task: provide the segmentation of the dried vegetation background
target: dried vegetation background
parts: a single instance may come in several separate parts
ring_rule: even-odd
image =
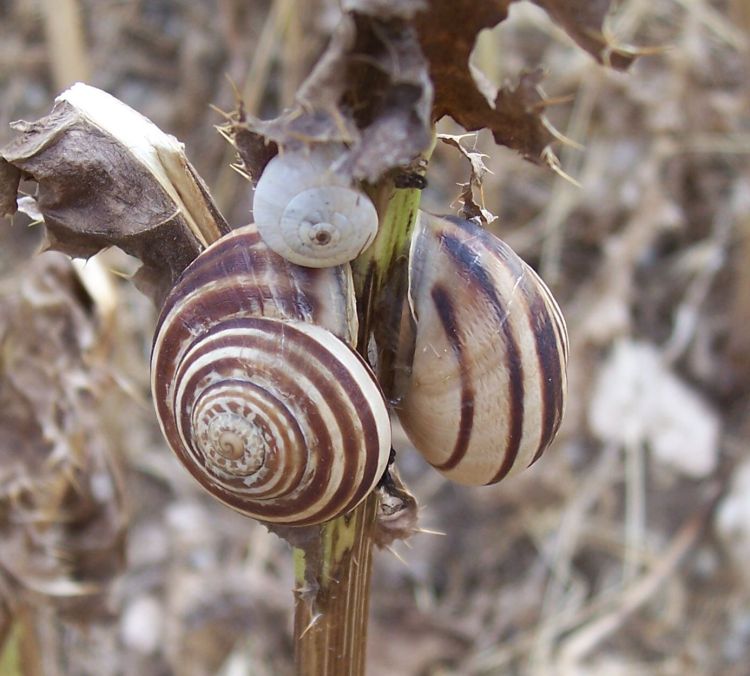
[[[626,74],[603,68],[579,48],[537,6],[520,2],[497,29],[482,34],[472,60],[494,84],[516,83],[523,72],[543,66],[549,120],[570,142],[554,146],[568,180],[495,144],[487,132],[460,140],[466,151],[485,153],[484,207],[499,217],[491,226],[537,268],[556,293],[568,320],[572,346],[568,411],[558,441],[532,470],[492,488],[468,489],[449,485],[407,449],[399,457],[401,472],[421,501],[421,526],[444,535],[422,534],[376,557],[369,656],[371,674],[750,674],[750,418],[750,14],[745,0],[624,0],[606,25],[615,43],[660,48],[640,57]],[[105,252],[76,272],[59,253],[34,258],[41,233],[20,215],[0,230],[0,630],[6,638],[5,669],[21,654],[44,674],[290,674],[291,563],[285,543],[206,497],[170,455],[158,431],[149,400],[147,364],[155,309],[124,279],[136,266],[118,252]],[[231,111],[237,87],[250,113],[271,118],[287,107],[339,18],[336,2],[112,2],[28,2],[0,1],[0,145],[10,139],[9,121],[44,116],[56,94],[78,78],[108,90],[179,138],[231,224],[247,221],[250,198],[247,183],[228,168],[234,153],[212,127],[223,119],[209,104]],[[469,178],[469,163],[453,146],[439,145],[429,170],[425,206],[447,212]],[[460,128],[444,121],[440,131],[457,134]]]

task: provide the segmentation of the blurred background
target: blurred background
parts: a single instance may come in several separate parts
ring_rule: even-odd
[[[480,35],[473,61],[496,85],[515,82],[524,69],[544,68],[549,121],[572,142],[554,148],[570,181],[495,144],[484,133],[462,139],[465,149],[486,154],[485,207],[499,217],[490,226],[540,272],[564,308],[571,336],[568,408],[558,440],[531,470],[493,487],[473,489],[449,485],[402,442],[397,465],[420,502],[423,533],[375,556],[368,661],[370,675],[605,674],[750,674],[750,247],[750,5],[744,0],[622,0],[606,26],[615,42],[647,48],[627,73],[599,66],[531,3],[517,2],[501,26]],[[149,398],[148,359],[156,310],[126,280],[138,264],[113,250],[72,271],[60,254],[35,255],[43,233],[19,214],[0,229],[0,634],[6,639],[0,673],[11,673],[20,653],[43,674],[291,674],[292,569],[287,544],[205,496],[172,457],[161,438]],[[79,79],[106,89],[180,139],[231,225],[247,223],[251,199],[248,183],[229,168],[234,152],[214,129],[235,106],[235,89],[253,114],[271,118],[289,105],[341,16],[335,1],[0,0],[0,146],[13,138],[10,121],[43,117],[60,91]],[[439,143],[428,172],[423,204],[433,212],[449,212],[469,175],[468,161],[453,148]],[[460,133],[447,119],[438,130]]]

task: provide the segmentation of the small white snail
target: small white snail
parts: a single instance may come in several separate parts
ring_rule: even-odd
[[[458,483],[474,485],[493,483],[535,461],[554,438],[563,414],[568,349],[566,325],[558,306],[542,280],[501,240],[469,221],[452,217],[438,217],[421,212],[412,240],[409,263],[409,307],[403,318],[396,376],[396,411],[412,443],[434,467]]]
[[[253,209],[254,219],[261,236],[270,248],[284,258],[299,265],[318,268],[339,265],[354,259],[371,243],[377,231],[378,217],[372,201],[363,193],[352,186],[350,177],[336,171],[336,164],[341,154],[341,147],[335,144],[313,146],[305,150],[286,152],[273,158],[264,169],[255,190]]]
[[[390,450],[390,425],[384,398],[368,366],[348,344],[356,334],[356,319],[349,266],[316,270],[294,266],[267,249],[253,225],[233,231],[208,248],[187,268],[166,301],[157,326],[152,355],[152,389],[162,430],[173,451],[198,481],[218,499],[241,512],[264,521],[303,526],[328,520],[352,509],[375,487],[385,470]]]

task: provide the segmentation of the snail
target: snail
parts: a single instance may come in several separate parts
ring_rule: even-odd
[[[193,476],[214,496],[236,510],[266,522],[298,526],[322,522],[351,510],[375,487],[385,470],[390,450],[390,424],[384,398],[369,367],[350,346],[357,331],[350,269],[346,266],[316,270],[295,266],[267,249],[253,225],[232,231],[204,251],[184,272],[167,299],[158,321],[151,359],[152,389],[160,425],[169,445]]]
[[[567,329],[558,305],[541,279],[501,240],[470,221],[452,217],[439,217],[420,212],[410,248],[408,306],[403,315],[395,378],[395,410],[411,442],[433,466],[451,480],[468,485],[492,484],[537,460],[558,431],[563,411],[568,350]]]
[[[299,151],[288,151],[271,159],[265,168],[256,186],[253,207],[254,220],[263,239],[272,250],[284,258],[299,265],[318,268],[343,264],[354,259],[372,242],[378,227],[378,216],[372,201],[363,193],[352,186],[350,177],[336,169],[343,149],[339,144],[326,144]]]

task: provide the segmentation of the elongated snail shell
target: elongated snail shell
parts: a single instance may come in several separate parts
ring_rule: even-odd
[[[266,244],[279,255],[299,265],[311,267],[325,267],[343,264],[356,258],[373,240],[378,228],[378,216],[372,201],[363,193],[352,186],[350,178],[336,171],[336,163],[343,149],[335,144],[314,146],[303,151],[289,151],[272,159],[265,168],[256,187],[253,206],[253,215],[259,231]]]
[[[350,510],[373,489],[385,470],[390,450],[390,426],[384,398],[369,368],[349,345],[357,331],[349,266],[316,270],[295,266],[269,251],[252,225],[232,232],[207,249],[186,269],[166,302],[159,320],[152,353],[152,389],[162,430],[173,451],[204,488],[232,508],[263,521],[301,526],[327,520]]]
[[[435,468],[452,480],[469,485],[491,484],[536,461],[555,436],[563,413],[568,345],[566,325],[558,306],[544,282],[504,242],[473,223],[455,217],[438,217],[421,212],[411,245],[409,268],[409,313],[405,313],[396,384],[396,412],[413,444]]]

